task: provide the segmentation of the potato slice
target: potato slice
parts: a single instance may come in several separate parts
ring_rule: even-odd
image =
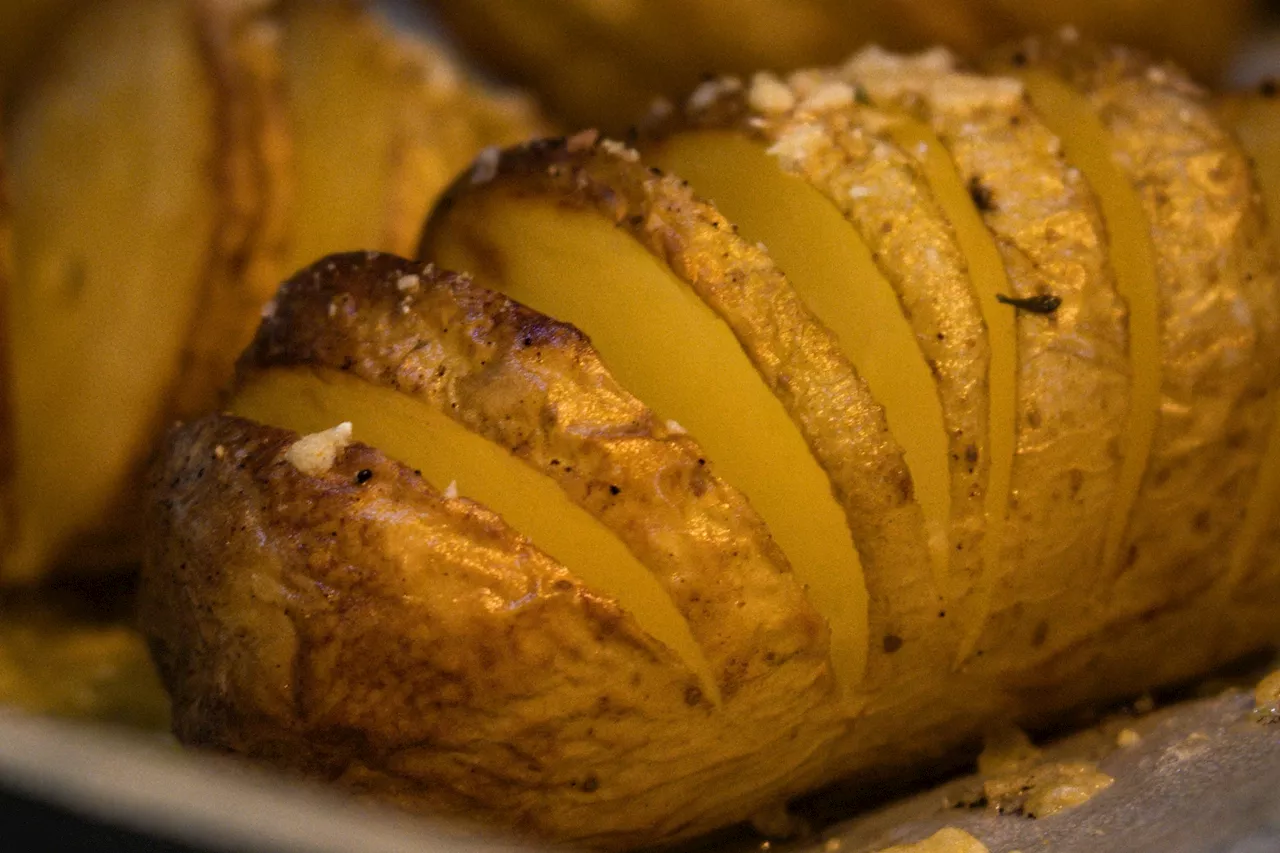
[[[334,256],[287,283],[242,366],[233,411],[309,427],[343,416],[423,470],[421,476],[364,446],[338,451],[335,468],[304,476],[280,455],[297,435],[230,417],[211,418],[175,433],[165,468],[155,474],[157,532],[144,576],[144,619],[159,621],[161,667],[176,695],[179,737],[270,757],[287,742],[291,760],[314,773],[316,761],[342,761],[345,782],[395,795],[406,776],[422,788],[399,797],[414,807],[461,809],[463,796],[481,797],[495,820],[562,836],[689,831],[761,806],[767,789],[795,791],[817,771],[802,766],[838,733],[825,630],[749,505],[709,471],[693,439],[667,430],[610,378],[580,333],[469,283],[389,255]],[[709,660],[717,684],[704,685],[653,632],[661,627],[624,565],[613,565],[615,598],[534,549],[507,522],[565,541],[554,529],[576,511],[566,498],[591,513],[654,574]],[[504,520],[466,498],[442,498],[426,483],[454,473],[461,493],[477,492],[504,509]],[[261,652],[226,650],[227,630],[270,631],[272,645]],[[614,798],[629,800],[613,822],[586,824],[578,812]],[[307,672],[296,699],[271,671],[286,657]],[[212,688],[238,713],[213,727],[201,723]],[[357,742],[323,735],[333,727],[356,728],[377,740],[379,763]],[[385,691],[387,661],[373,653],[397,638],[395,690]],[[185,603],[211,597],[220,603],[210,622]],[[189,663],[211,654],[228,664],[219,674]],[[281,572],[300,597],[281,612]],[[570,606],[586,608],[583,619],[540,610]],[[439,702],[406,730],[403,714]],[[711,801],[688,795],[708,784],[723,794]],[[428,508],[435,521],[441,527],[414,532]],[[485,466],[505,479],[483,483]],[[208,630],[193,649],[185,636]],[[701,687],[719,687],[715,701]]]
[[[682,664],[700,676],[692,691],[707,691],[713,702],[719,699],[719,688],[685,621],[662,586],[609,529],[571,501],[552,479],[523,464],[503,447],[467,430],[442,412],[392,388],[382,388],[335,369],[279,368],[245,371],[227,405],[229,414],[306,434],[320,433],[352,417],[358,421],[360,438],[431,482],[448,484],[448,488],[494,512],[594,590],[615,600],[635,617],[639,627],[674,652]]]
[[[1245,154],[1216,120],[1201,92],[1175,69],[1151,66],[1139,55],[1060,39],[1018,48],[1031,100],[1062,134],[1067,150],[1105,201],[1118,252],[1139,252],[1148,240],[1154,261],[1154,278],[1144,273],[1127,287],[1155,288],[1153,294],[1131,292],[1135,418],[1143,417],[1138,407],[1156,410],[1152,443],[1142,479],[1117,497],[1117,510],[1127,512],[1123,543],[1107,566],[1102,586],[1112,619],[1144,619],[1178,602],[1191,600],[1228,575],[1233,537],[1246,510],[1273,417],[1280,315],[1273,256],[1264,236],[1263,219]],[[1151,371],[1159,376],[1158,394],[1146,387]],[[1132,230],[1147,229],[1146,242]],[[1156,335],[1143,327],[1156,324]]]
[[[253,3],[176,3],[165,0],[114,0],[77,10],[31,83],[17,97],[4,125],[13,213],[14,277],[8,296],[7,332],[11,355],[16,468],[11,489],[17,520],[0,573],[0,582],[30,581],[57,562],[113,563],[136,552],[128,494],[157,426],[165,417],[208,406],[238,347],[250,338],[257,308],[274,286],[282,220],[276,105],[272,99],[271,37]]]
[[[511,144],[545,130],[528,102],[516,95],[491,92],[468,80],[437,46],[396,30],[366,3],[349,0],[322,3],[288,0],[280,12],[283,34],[282,51],[290,119],[295,137],[297,220],[285,268],[291,272],[335,251],[375,249],[406,254],[412,251],[432,201],[484,146]]]
[[[1012,674],[1002,656],[1016,650],[1020,669],[1081,640],[1090,633],[1093,591],[1108,515],[1109,498],[1121,466],[1113,447],[1122,432],[1128,392],[1123,313],[1105,255],[1106,239],[1097,209],[1081,177],[1061,157],[1058,141],[1023,101],[1021,84],[1007,78],[983,78],[956,72],[945,50],[900,58],[869,48],[845,65],[846,79],[863,87],[873,102],[913,110],[930,124],[948,150],[1004,261],[1013,304],[993,304],[993,294],[978,294],[985,314],[1014,313],[1017,350],[1015,450],[1010,469],[1008,517],[1001,536],[985,542],[984,590],[986,621],[966,638],[965,656]],[[997,467],[1010,463],[992,458],[991,484],[997,483]]]
[[[689,437],[665,427],[614,381],[580,333],[470,284],[393,257],[360,255],[336,258],[287,284],[242,364],[241,388],[231,398],[232,409],[252,416],[286,412],[288,399],[273,399],[271,383],[254,391],[262,373],[298,365],[344,371],[417,402],[401,422],[434,408],[493,445],[516,455],[612,531],[658,578],[709,659],[715,688],[725,697],[784,691],[802,702],[825,673],[826,635],[761,522],[739,495],[709,472],[704,453]],[[462,494],[480,494],[521,530],[573,548],[586,560],[590,553],[553,529],[560,520],[548,494],[523,507],[519,495],[501,495],[501,483],[481,483],[476,477],[457,476]],[[369,429],[393,450],[407,443],[375,416]],[[321,402],[331,406],[343,398],[329,389]],[[422,447],[404,461],[424,461]],[[448,456],[436,464],[448,471]]]
[[[825,328],[818,324],[762,249],[743,240],[714,208],[696,199],[679,180],[644,169],[634,151],[586,137],[510,150],[496,163],[480,162],[446,199],[427,228],[422,252],[450,264],[469,264],[482,280],[584,328],[618,379],[665,417],[673,417],[699,440],[719,472],[748,495],[831,626],[836,673],[847,691],[858,686],[864,654],[869,665],[860,689],[871,692],[895,669],[901,648],[922,639],[936,621],[939,598],[932,584],[922,514],[911,497],[908,474],[877,407]],[[866,570],[865,593],[857,571],[859,550]]]
[[[853,106],[854,89],[838,83],[823,100],[800,104],[791,89],[773,76],[761,74],[747,91],[733,78],[704,84],[679,125],[662,129],[642,146],[647,160],[690,181],[695,192],[712,200],[748,241],[761,240],[812,312],[837,336],[843,352],[884,407],[892,435],[901,444],[928,532],[936,588],[944,591],[949,619],[957,623],[979,573],[987,452],[987,409],[981,389],[987,381],[988,352],[982,320],[953,231],[912,160],[880,131],[888,119],[878,111]]]

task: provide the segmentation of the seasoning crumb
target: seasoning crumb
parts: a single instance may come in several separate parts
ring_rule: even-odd
[[[878,853],[989,853],[989,848],[979,840],[967,832],[955,827],[945,827],[924,840],[909,844],[898,845],[881,849]]]
[[[480,151],[473,163],[470,180],[473,185],[481,185],[492,181],[497,175],[501,157],[500,149],[496,146],[488,146]]]
[[[687,434],[687,430],[678,422],[672,419],[673,420],[667,420],[665,425],[667,430],[672,434],[681,435]]]
[[[416,293],[420,287],[420,277],[415,274],[409,274],[399,278],[396,285],[398,291],[402,293]]]
[[[449,500],[456,500],[459,496],[458,484],[456,480],[452,480],[443,492],[444,499]]]
[[[352,422],[344,422],[331,429],[303,436],[293,443],[285,453],[284,459],[291,464],[300,472],[308,476],[317,476],[331,470],[336,461],[337,455],[351,443],[352,435]]]
[[[224,459],[226,454],[226,448],[220,444],[215,446],[214,451],[214,455],[215,459],[220,460]]]
[[[1117,746],[1124,748],[1128,748],[1137,745],[1141,740],[1141,736],[1134,730],[1130,728],[1124,728],[1117,734],[1116,741]]]
[[[1155,704],[1153,697],[1149,694],[1144,694],[1134,701],[1132,705],[1133,711],[1138,714],[1147,714],[1154,710]]]

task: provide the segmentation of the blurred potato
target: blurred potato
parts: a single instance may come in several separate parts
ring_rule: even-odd
[[[318,255],[351,246],[409,251],[427,206],[454,173],[486,145],[511,143],[543,128],[527,100],[481,88],[429,41],[396,30],[366,3],[257,0],[99,0],[70,7],[58,0],[25,0],[0,10],[0,82],[8,93],[3,104],[3,166],[8,204],[0,210],[0,233],[9,235],[0,274],[5,286],[3,383],[9,411],[0,432],[7,525],[0,547],[0,585],[36,583],[56,568],[114,567],[135,560],[138,474],[164,425],[210,411],[279,280]]]
[[[1065,0],[1061,2],[1000,0],[636,0],[426,0],[476,60],[539,92],[551,108],[572,123],[619,131],[658,95],[670,97],[686,93],[706,73],[747,73],[762,69],[788,70],[810,64],[837,62],[867,42],[902,51],[941,43],[969,56],[1027,32],[1045,33],[1070,23],[1089,36],[1146,48],[1179,61],[1199,77],[1213,79],[1224,66],[1234,42],[1250,20],[1251,0],[1180,2],[1173,0]]]

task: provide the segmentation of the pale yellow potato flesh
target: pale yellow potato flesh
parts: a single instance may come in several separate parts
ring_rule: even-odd
[[[741,237],[764,244],[810,310],[836,335],[844,352],[884,409],[893,437],[902,446],[917,500],[923,509],[936,583],[942,589],[948,562],[951,504],[947,433],[937,386],[894,291],[877,266],[865,241],[837,208],[803,177],[787,173],[765,146],[728,130],[678,133],[655,147],[650,162],[689,181],[694,191],[711,202],[740,229]]]
[[[1130,406],[1121,446],[1122,466],[1113,495],[1103,554],[1103,572],[1108,576],[1119,574],[1130,519],[1148,463],[1159,413],[1162,366],[1156,275],[1149,220],[1133,187],[1115,164],[1106,130],[1083,96],[1047,71],[1032,69],[1018,73],[1037,112],[1062,141],[1064,154],[1075,167],[1081,170],[1098,200],[1107,225],[1111,264],[1116,276],[1118,290],[1128,305],[1130,381]]]
[[[623,609],[634,615],[640,627],[675,652],[688,668],[698,673],[709,696],[717,696],[716,683],[686,621],[654,577],[607,527],[572,501],[553,480],[513,456],[505,448],[474,433],[436,409],[409,396],[332,369],[276,368],[251,372],[242,378],[227,406],[232,414],[303,434],[317,433],[346,421],[353,422],[353,437],[415,470],[442,492],[452,485],[460,495],[483,504],[592,588],[615,598]]]
[[[17,469],[12,487],[18,535],[3,571],[5,581],[28,581],[61,556],[60,549],[77,533],[106,524],[156,424],[148,414],[170,389],[217,226],[219,194],[208,164],[215,161],[214,92],[184,4],[155,0],[131,0],[89,8],[76,16],[51,59],[53,72],[25,91],[6,118],[6,148],[12,204],[15,276],[8,298]],[[129,52],[113,50],[121,42],[137,46]]]
[[[700,443],[716,473],[743,492],[764,521],[831,628],[831,655],[838,682],[847,690],[857,686],[866,663],[867,597],[859,557],[829,482],[780,402],[763,382],[726,324],[657,257],[599,213],[559,204],[553,199],[523,196],[495,190],[456,202],[450,217],[434,237],[435,260],[447,267],[473,270],[478,283],[584,331],[618,381],[663,417],[674,420]],[[484,252],[475,255],[476,240],[448,231],[455,222],[467,222],[472,234],[483,233]]]

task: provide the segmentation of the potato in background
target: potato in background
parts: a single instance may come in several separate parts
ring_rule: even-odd
[[[103,0],[71,9],[32,0],[3,12],[0,44],[20,46],[31,61],[9,74],[3,133],[12,227],[13,272],[6,302],[13,469],[6,495],[14,519],[0,557],[0,584],[34,582],[59,566],[113,567],[136,558],[137,473],[164,425],[210,410],[279,280],[317,255],[350,246],[409,250],[427,206],[443,185],[485,145],[513,142],[542,128],[527,100],[482,90],[429,43],[398,31],[361,2],[312,3],[265,0]]]
[[[748,73],[763,69],[783,71],[807,65],[837,62],[868,42],[903,51],[941,43],[969,56],[1027,32],[1048,32],[1071,23],[1088,36],[1147,48],[1177,60],[1203,79],[1213,80],[1229,61],[1231,48],[1251,19],[1251,0],[1180,2],[1176,0],[1030,0],[619,0],[427,0],[476,61],[541,94],[550,108],[571,124],[600,127],[616,132],[626,128],[656,95],[683,96],[707,73]]]

